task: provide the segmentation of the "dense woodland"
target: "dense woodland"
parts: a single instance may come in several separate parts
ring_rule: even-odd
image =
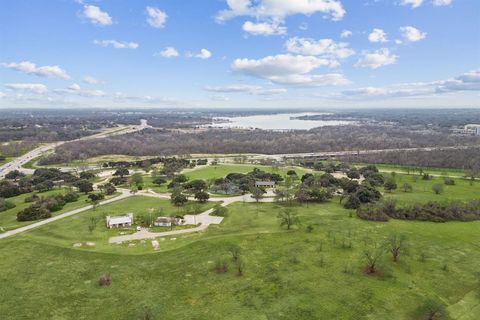
[[[357,120],[394,123],[401,126],[412,127],[412,126],[419,127],[445,129],[449,129],[453,126],[462,126],[466,124],[480,123],[480,109],[437,109],[433,110],[429,109],[373,109],[369,110],[339,111],[330,114],[314,115],[310,115],[299,117],[300,119],[313,120]]]
[[[350,162],[378,163],[424,167],[453,168],[461,168],[467,170],[474,170],[480,173],[480,146],[472,146],[471,148],[454,150],[442,150],[422,151],[418,150],[412,151],[392,151],[373,154],[365,154],[356,156],[342,157],[341,160]]]
[[[354,150],[375,149],[409,148],[433,146],[480,145],[480,137],[468,136],[470,137],[455,136],[433,131],[412,131],[404,128],[368,125],[361,126],[346,126],[324,127],[306,131],[279,132],[256,130],[252,131],[242,130],[212,130],[189,133],[182,133],[165,130],[147,130],[137,133],[87,141],[68,143],[57,148],[56,153],[43,160],[44,164],[60,163],[94,156],[110,154],[121,154],[139,156],[162,156],[201,153],[264,153],[268,154],[287,153]]]
[[[157,127],[166,128],[191,127],[201,124],[206,124],[211,122],[211,116],[201,112],[195,112],[160,110],[137,110],[134,112],[123,110],[96,110],[98,109],[72,110],[68,109],[62,110],[43,109],[31,110],[21,110],[9,109],[0,111],[2,115],[0,119],[0,142],[5,142],[23,140],[38,142],[60,141],[71,140],[85,136],[94,134],[102,128],[114,127],[118,125],[132,125],[139,124],[141,119],[146,119],[150,125]]]

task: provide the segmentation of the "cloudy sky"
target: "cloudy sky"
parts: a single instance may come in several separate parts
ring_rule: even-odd
[[[230,107],[308,108],[403,107],[480,107],[480,1],[474,0],[155,0],[116,1],[112,0],[2,0],[0,14],[0,107]]]

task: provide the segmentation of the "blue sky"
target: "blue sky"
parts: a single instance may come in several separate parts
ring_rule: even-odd
[[[475,0],[197,0],[118,1],[112,0],[3,0],[0,15],[0,107],[205,107],[332,108],[377,107],[480,107],[480,2]]]

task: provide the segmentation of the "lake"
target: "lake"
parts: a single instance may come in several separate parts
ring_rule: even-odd
[[[236,117],[217,117],[213,118],[213,123],[209,125],[203,127],[229,128],[253,129],[274,130],[282,131],[289,130],[307,130],[318,127],[342,125],[351,125],[355,123],[354,121],[326,120],[309,120],[293,119],[296,117],[311,115],[326,115],[326,113],[284,113],[282,114],[259,115]]]

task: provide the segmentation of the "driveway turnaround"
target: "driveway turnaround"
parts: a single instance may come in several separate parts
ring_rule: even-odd
[[[207,229],[210,224],[219,224],[223,221],[223,217],[212,216],[210,215],[214,209],[210,209],[197,215],[185,215],[184,219],[187,225],[198,225],[192,228],[155,233],[144,229],[135,233],[127,235],[117,236],[109,238],[109,243],[113,244],[117,244],[130,241],[149,239],[168,236],[185,234],[197,232]],[[210,201],[222,201],[221,206],[226,206],[236,202],[255,202],[255,200],[248,195],[241,195],[243,196],[229,197],[220,197],[210,198]],[[153,191],[150,190],[138,193],[138,195],[161,198],[164,199],[169,199],[169,195],[156,193]],[[258,202],[274,202],[274,193],[270,190],[263,199]]]

